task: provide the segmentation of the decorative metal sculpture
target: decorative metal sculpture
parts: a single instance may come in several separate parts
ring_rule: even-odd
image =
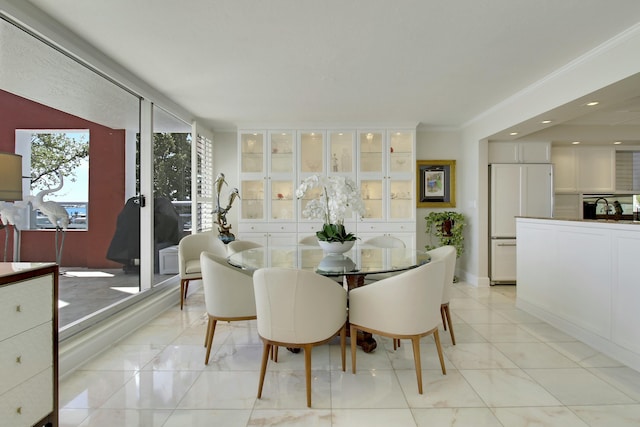
[[[239,192],[237,188],[233,188],[230,192],[226,208],[222,208],[220,204],[220,195],[223,184],[228,185],[225,179],[225,175],[223,173],[219,173],[215,181],[216,195],[216,207],[212,213],[216,214],[216,218],[214,222],[218,224],[219,238],[225,244],[235,240],[235,236],[229,230],[233,227],[227,223],[226,214],[230,210],[235,199],[240,197]]]

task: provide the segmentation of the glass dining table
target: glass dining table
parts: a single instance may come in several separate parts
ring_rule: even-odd
[[[245,270],[252,271],[267,267],[276,267],[309,270],[340,281],[348,291],[366,284],[365,279],[368,275],[375,275],[397,273],[415,268],[430,261],[430,256],[427,252],[406,248],[384,248],[376,247],[362,243],[356,243],[350,251],[340,254],[332,254],[326,253],[318,246],[312,245],[274,246],[253,248],[236,253],[228,257],[228,263],[233,266]],[[377,344],[369,333],[358,337],[358,343],[366,353],[374,350]]]

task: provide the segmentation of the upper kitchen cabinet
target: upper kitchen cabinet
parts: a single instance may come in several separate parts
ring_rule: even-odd
[[[615,150],[611,147],[592,146],[588,147],[570,147],[552,147],[552,159],[554,166],[554,189],[556,193],[598,193],[615,191]]]
[[[518,142],[493,142],[489,143],[489,163],[551,163],[551,143],[547,141],[520,141]]]
[[[616,191],[620,192],[625,191],[640,192],[640,151],[616,151]]]

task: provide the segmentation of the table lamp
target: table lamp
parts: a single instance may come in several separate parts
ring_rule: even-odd
[[[23,199],[22,192],[22,156],[17,154],[0,152],[0,201],[18,201]]]

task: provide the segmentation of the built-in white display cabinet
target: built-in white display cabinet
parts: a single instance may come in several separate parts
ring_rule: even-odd
[[[345,219],[345,227],[362,239],[387,234],[392,234],[405,240],[408,247],[415,247],[415,129],[379,129],[375,130],[337,129],[304,129],[280,131],[279,130],[239,130],[238,139],[241,202],[238,238],[257,241],[264,244],[293,244],[305,236],[312,235],[322,227],[321,221],[304,218],[303,212],[308,202],[320,196],[320,189],[312,189],[300,200],[296,200],[295,191],[302,180],[313,175],[342,175],[351,178],[359,184],[367,212],[361,222],[354,217]]]

